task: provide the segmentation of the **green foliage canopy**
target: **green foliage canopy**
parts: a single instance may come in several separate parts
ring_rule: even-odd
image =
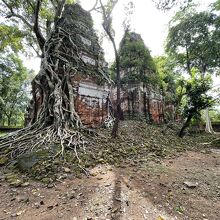
[[[139,83],[141,82],[154,84],[159,83],[159,77],[156,71],[156,66],[152,57],[151,57],[149,49],[146,47],[140,35],[132,32],[126,31],[124,36],[121,42],[119,50],[120,62],[120,69],[125,72],[125,73],[122,78],[122,84],[131,83]],[[114,64],[112,68],[114,72]]]
[[[14,26],[10,26],[2,23],[1,25],[0,23],[0,53],[4,52],[10,48],[15,52],[17,52],[23,50],[23,42],[22,42],[25,35],[25,33],[19,30],[18,27]]]
[[[0,119],[3,125],[6,120],[9,127],[12,122],[21,124],[24,119],[24,113],[26,108],[29,101],[28,90],[28,77],[30,76],[30,72],[24,67],[21,60],[14,54],[2,54],[0,57]]]
[[[164,92],[164,93],[169,92],[175,94],[176,88],[176,82],[179,76],[179,75],[174,72],[174,65],[171,60],[170,57],[166,56],[159,56],[154,58],[154,63],[155,61],[157,71],[159,75],[161,82],[161,86]]]
[[[183,116],[187,118],[183,125],[179,133],[179,137],[183,137],[185,133],[185,129],[190,125],[192,119],[196,119],[196,120],[201,118],[201,110],[208,108],[206,107],[211,107],[214,103],[214,101],[212,97],[206,93],[210,90],[211,86],[211,77],[209,76],[201,76],[201,72],[200,74],[196,68],[192,69],[192,74],[190,79],[186,81],[185,88],[186,92],[185,93],[185,103],[184,107]]]
[[[61,14],[65,4],[70,4],[74,2],[74,0],[64,0],[60,1],[52,0],[15,0],[2,0],[0,3],[0,18],[5,22],[0,25],[0,32],[1,36],[8,36],[9,40],[13,39],[15,48],[21,48],[21,39],[23,38],[25,44],[31,47],[40,57],[43,51],[43,47],[45,40],[49,34],[54,24]],[[4,44],[7,44],[7,40],[3,38],[4,40]]]
[[[183,9],[189,5],[192,1],[193,0],[153,0],[154,3],[155,1],[157,8],[158,8],[162,10],[169,10],[175,6],[179,6],[181,10],[182,9]]]
[[[193,73],[191,79],[187,80],[185,88],[186,88],[186,103],[184,107],[184,115],[187,117],[192,114],[193,114],[194,117],[199,116],[200,116],[200,111],[208,107],[210,107],[214,104],[212,96],[207,94],[207,93],[211,88],[212,81],[210,75],[209,75],[205,77],[201,76],[195,69],[191,72]]]
[[[183,106],[185,103],[184,97],[186,93],[186,81],[181,75],[178,71],[175,70],[175,63],[173,59],[170,58],[172,57],[166,56],[159,56],[154,58],[155,63],[160,77],[161,86],[165,103],[165,104],[169,104],[171,103],[175,106],[176,112],[179,115],[182,111],[183,113]]]
[[[172,21],[167,40],[166,48],[167,52],[177,60],[179,65],[181,65],[191,76],[191,68],[197,68],[204,75],[207,71],[211,72],[215,70],[215,68],[219,66],[220,58],[220,28],[219,17],[213,13],[207,12],[193,13],[191,8],[189,11],[177,13]]]

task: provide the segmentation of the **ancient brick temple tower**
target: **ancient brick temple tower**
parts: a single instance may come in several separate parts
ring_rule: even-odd
[[[153,60],[149,54],[149,58],[145,60],[143,50],[146,51],[148,50],[144,43],[143,38],[142,40],[141,35],[134,32],[129,32],[128,30],[125,34],[120,44],[119,52],[122,60],[121,65],[121,77],[122,83],[121,94],[122,100],[121,107],[125,118],[132,119],[139,119],[144,120],[149,122],[160,123],[164,121],[164,100],[159,87],[156,82],[154,86],[150,80],[150,78],[155,78],[156,74],[156,68],[153,64]],[[131,48],[129,52],[123,53],[123,48]],[[114,100],[117,98],[113,95],[112,100]],[[141,50],[140,47],[141,46],[146,49]],[[124,62],[126,65],[122,66]]]
[[[71,83],[74,89],[74,94],[76,94],[75,101],[75,109],[79,116],[82,122],[85,126],[94,128],[102,125],[108,114],[108,101],[109,91],[108,86],[110,81],[107,75],[107,64],[104,59],[104,53],[98,42],[98,38],[93,28],[93,22],[90,13],[82,9],[80,5],[76,4],[71,5],[66,5],[62,14],[62,16],[55,25],[54,31],[51,36],[52,41],[56,37],[61,29],[65,35],[65,31],[70,36],[68,42],[61,46],[65,47],[65,52],[63,56],[75,69],[75,73],[71,79]],[[33,123],[39,111],[42,101],[41,89],[38,85],[33,83],[33,96],[32,105],[29,110],[28,121]],[[71,57],[76,55],[78,60],[77,65]],[[39,73],[36,77],[36,79],[43,76]],[[60,72],[57,74],[65,74],[65,72]]]

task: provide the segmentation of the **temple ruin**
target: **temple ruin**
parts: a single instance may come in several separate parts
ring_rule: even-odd
[[[100,126],[105,120],[108,114],[108,104],[107,102],[110,90],[109,89],[109,85],[110,81],[107,74],[108,66],[104,59],[104,53],[99,43],[98,38],[93,28],[93,22],[90,13],[82,9],[81,5],[76,4],[72,5],[66,5],[62,14],[62,16],[57,22],[49,41],[53,42],[58,37],[61,32],[64,36],[63,40],[60,44],[61,52],[58,53],[63,57],[59,59],[66,65],[72,65],[71,82],[74,90],[73,93],[77,95],[74,98],[75,109],[83,124],[87,127],[94,128]],[[43,89],[35,82],[42,79],[44,75],[40,73],[36,76],[36,80],[32,83],[33,95],[32,105],[29,110],[30,114],[28,119],[29,123],[33,123],[36,119],[39,112],[40,107],[42,104]],[[51,52],[56,52],[56,44],[50,49],[52,56],[57,56]],[[58,74],[65,74],[62,68],[58,69]]]
[[[95,128],[102,126],[106,119],[111,118],[110,110],[115,109],[116,97],[116,92],[108,74],[108,65],[104,59],[104,53],[99,43],[98,38],[93,28],[93,22],[90,13],[82,9],[81,5],[75,4],[65,6],[62,16],[57,22],[45,48],[50,56],[50,60],[53,64],[53,59],[60,62],[57,66],[54,63],[54,70],[55,68],[59,76],[65,74],[65,66],[71,67],[71,83],[73,87],[74,108],[82,122],[86,127]],[[132,119],[136,119],[141,118],[148,122],[160,123],[164,121],[164,108],[163,97],[158,86],[148,81],[149,77],[154,77],[156,73],[153,69],[148,66],[149,59],[145,62],[144,58],[143,60],[144,68],[140,69],[139,66],[134,64],[128,60],[129,64],[126,68],[122,66],[121,70],[122,86],[121,90],[122,96],[122,108],[125,118]],[[33,92],[33,98],[29,110],[29,114],[27,120],[28,124],[33,124],[37,119],[43,100],[44,93],[47,91],[48,84],[45,84],[45,88],[41,87],[45,79],[45,74],[40,72],[36,77],[32,84]],[[122,40],[119,53],[121,53],[122,46],[129,42],[138,42],[146,47],[140,35],[133,32],[125,34]],[[138,80],[126,81],[132,74],[137,76]],[[62,34],[62,40],[57,41],[60,37]],[[41,86],[36,82],[41,81]],[[140,76],[147,78],[142,80]],[[139,60],[143,58],[140,54]],[[59,47],[59,52],[57,52],[57,47]]]
[[[121,42],[119,51],[121,58],[121,77],[122,85],[121,92],[122,102],[121,106],[125,118],[132,119],[139,119],[144,120],[148,122],[160,123],[164,121],[164,105],[163,98],[158,82],[154,83],[151,81],[157,81],[156,76],[156,68],[147,47],[145,45],[143,40],[140,35],[134,32],[126,32]],[[144,54],[149,53],[148,56]],[[113,100],[115,99],[113,94]],[[124,63],[123,58],[125,61]]]

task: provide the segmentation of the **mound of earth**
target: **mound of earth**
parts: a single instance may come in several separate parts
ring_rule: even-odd
[[[60,146],[57,142],[49,149],[46,145],[44,149],[35,151],[22,155],[18,160],[7,163],[9,158],[4,155],[0,155],[0,165],[7,166],[6,173],[11,173],[10,178],[6,178],[10,184],[21,185],[26,181],[21,178],[17,178],[17,176],[21,176],[20,173],[28,177],[39,180],[47,184],[57,181],[63,178],[66,174],[71,172],[71,174],[77,177],[84,173],[89,176],[89,169],[99,164],[106,164],[118,166],[122,164],[132,164],[136,165],[142,162],[160,162],[161,158],[171,158],[178,153],[184,152],[188,150],[208,150],[204,144],[211,141],[214,137],[205,133],[201,134],[188,135],[183,138],[178,137],[175,130],[169,128],[165,130],[163,126],[151,125],[135,121],[123,121],[120,125],[119,134],[118,138],[112,139],[110,135],[110,130],[102,128],[98,129],[94,135],[87,135],[85,147],[84,151],[79,149],[71,150],[66,150],[64,158],[56,157],[56,153],[60,151]]]

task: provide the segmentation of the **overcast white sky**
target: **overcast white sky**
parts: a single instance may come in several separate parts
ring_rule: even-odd
[[[174,10],[165,13],[156,9],[155,5],[152,0],[132,0],[135,6],[134,13],[131,18],[131,30],[135,31],[141,35],[147,47],[150,49],[152,56],[161,55],[164,53],[164,43],[167,35],[168,27],[168,23],[171,19],[175,12]],[[119,0],[119,1],[114,10],[113,17],[113,27],[115,31],[116,35],[116,41],[118,45],[123,35],[123,29],[122,24],[125,17],[124,6],[127,5],[130,0]],[[114,60],[114,55],[113,51],[112,46],[106,38],[103,42],[103,46],[107,62],[110,62]],[[37,74],[40,64],[40,60],[36,58],[29,59],[25,63],[28,68],[34,69]],[[99,32],[103,31],[101,25],[101,16],[94,12],[92,14],[95,26],[95,29]],[[94,4],[95,0],[80,0],[82,7],[87,10],[91,9]],[[202,6],[202,8],[206,8],[210,4],[216,0],[197,0]]]
[[[140,34],[144,40],[146,45],[152,51],[152,55],[159,55],[163,53],[163,44],[167,34],[167,25],[171,17],[172,12],[166,13],[166,14],[156,9],[154,3],[150,0],[132,0],[135,6],[134,13],[131,18],[131,30],[136,32]],[[113,17],[113,28],[115,29],[116,37],[116,41],[118,45],[124,33],[122,24],[125,17],[124,7],[128,4],[130,0],[119,0],[119,1],[114,10]],[[106,38],[103,43],[103,48],[104,48],[107,61],[113,60],[114,55],[112,46]],[[100,24],[101,18],[96,12],[92,13],[94,20],[95,24],[95,28],[99,30],[103,30]],[[86,0],[81,0],[82,5],[85,9],[91,7]]]

